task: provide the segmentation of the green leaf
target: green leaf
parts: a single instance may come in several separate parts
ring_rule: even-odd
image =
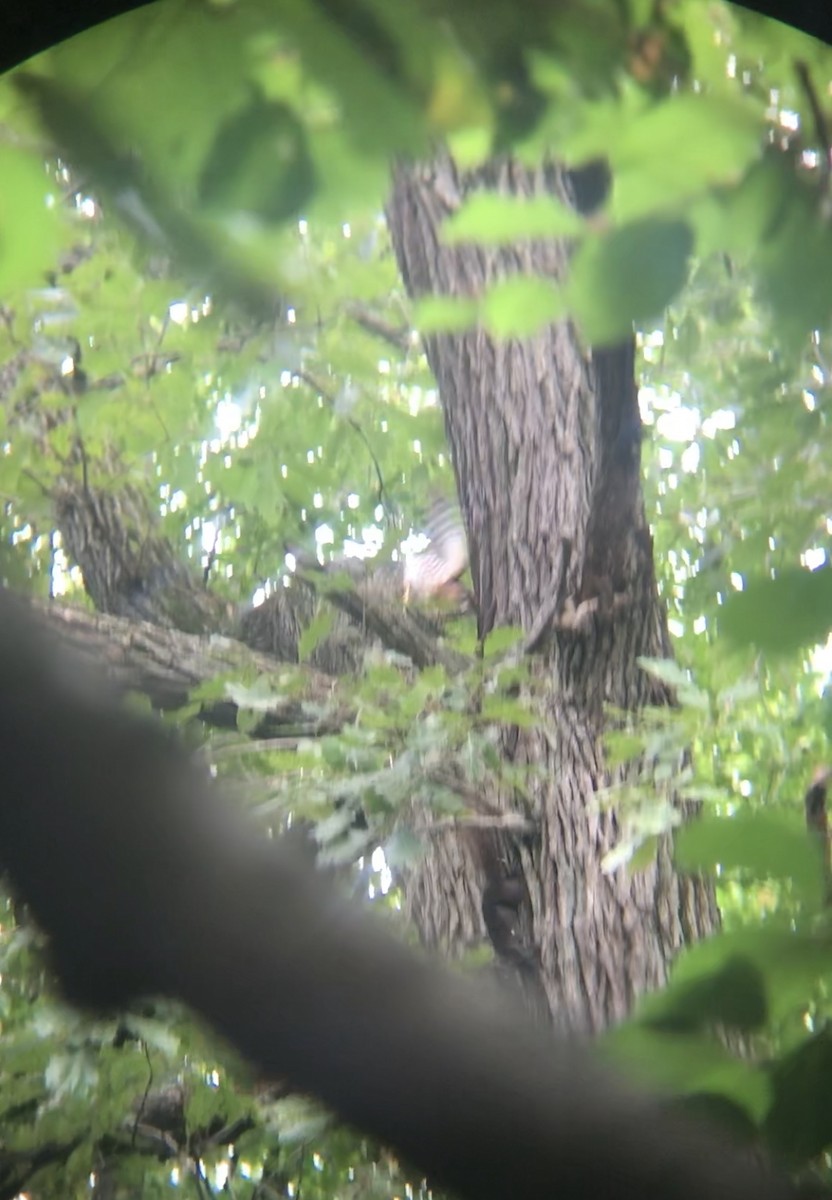
[[[294,1096],[279,1100],[276,1105],[277,1125],[280,1143],[287,1146],[298,1144],[305,1146],[319,1137],[333,1119],[312,1101],[302,1097]]]
[[[516,726],[523,728],[531,728],[539,723],[539,717],[522,702],[499,696],[493,695],[484,697],[481,710],[482,718],[487,721]]]
[[[318,855],[317,860],[322,867],[331,866],[337,867],[350,865],[363,855],[369,852],[372,836],[369,830],[356,829],[350,829],[346,836],[336,841],[330,841],[324,844]]]
[[[762,296],[774,314],[779,337],[787,344],[800,349],[805,338],[816,329],[825,327],[832,316],[832,230],[820,191],[810,191],[795,172],[794,186],[796,190],[780,227],[766,238],[753,262],[760,275]]]
[[[759,879],[778,878],[790,880],[798,893],[815,909],[820,907],[823,889],[822,873],[816,847],[807,835],[802,823],[792,814],[786,815],[771,811],[750,811],[744,810],[730,817],[721,817],[711,813],[703,814],[677,831],[675,842],[676,859],[680,867],[687,870],[704,869],[742,870]]]
[[[351,805],[342,804],[325,819],[316,824],[314,832],[315,838],[320,846],[325,846],[343,837],[349,832],[355,819],[355,810]]]
[[[774,1064],[771,1074],[774,1098],[764,1125],[764,1134],[772,1150],[792,1166],[817,1158],[832,1142],[832,1031],[825,1029]]]
[[[273,686],[273,681],[264,676],[257,679],[253,685],[248,686],[237,681],[226,681],[224,687],[225,694],[236,704],[239,709],[256,713],[268,711],[274,708],[280,699]]]
[[[244,109],[235,114],[219,127],[198,183],[198,194],[202,205],[230,213],[248,213],[266,222],[280,223],[302,212],[312,199],[316,186],[316,173],[303,124],[295,112],[283,102],[266,100],[256,93]]]
[[[639,1019],[654,1028],[670,1031],[704,1029],[717,1025],[730,1027],[748,1032],[762,1028],[768,1017],[767,995],[763,975],[757,966],[740,954],[729,958],[713,973],[694,980],[672,982],[665,991],[648,997],[639,1009]]]
[[[660,840],[654,836],[649,836],[634,851],[629,863],[629,874],[635,874],[652,866],[655,860]]]
[[[762,928],[747,928],[720,934],[684,949],[675,962],[671,979],[671,987],[709,976],[721,970],[731,959],[740,958],[754,964],[765,979],[769,1012],[774,1022],[804,1011],[807,999],[817,990],[819,982],[829,975],[832,962],[832,946],[828,937],[812,935],[769,925]]]
[[[783,655],[824,642],[832,626],[832,570],[825,568],[810,571],[798,568],[783,570],[775,579],[752,580],[744,590],[730,595],[720,613],[719,626],[725,637],[738,646],[753,646],[776,655]]]
[[[250,1106],[250,1101],[236,1092],[223,1078],[219,1086],[198,1086],[187,1089],[185,1096],[185,1116],[189,1129],[204,1130],[211,1127],[220,1128],[243,1115]]]
[[[664,1110],[680,1117],[686,1121],[719,1129],[721,1135],[729,1139],[734,1145],[756,1147],[759,1140],[759,1125],[748,1110],[754,1106],[760,1115],[770,1099],[762,1082],[756,1097],[749,1089],[744,1092],[747,1100],[758,1100],[755,1105],[742,1105],[722,1094],[711,1092],[702,1092],[687,1096],[673,1097],[662,1105]],[[742,1082],[749,1083],[748,1077]]]
[[[510,625],[493,629],[484,640],[484,654],[485,660],[498,657],[522,642],[524,634],[522,629]]]
[[[303,63],[313,70],[329,92],[335,93],[353,142],[362,154],[387,157],[392,153],[421,154],[427,150],[427,128],[418,99],[422,81],[413,80],[404,30],[412,30],[431,62],[431,42],[436,35],[436,27],[421,20],[417,12],[406,15],[396,10],[397,16],[378,5],[324,9],[316,4],[295,3],[281,8],[281,23],[303,54]]]
[[[565,310],[563,299],[551,282],[534,276],[513,276],[491,286],[483,298],[480,311],[483,323],[495,336],[506,338],[531,336],[544,326],[561,318]]]
[[[684,668],[674,659],[660,659],[643,656],[639,656],[636,661],[641,668],[661,681],[674,688],[687,688],[691,686],[690,672]]]
[[[832,265],[832,230],[825,214],[821,189],[813,187],[797,168],[791,155],[771,147],[762,160],[753,166],[740,186],[700,203],[693,214],[697,230],[697,242],[701,255],[723,250],[749,264],[754,273],[759,294],[775,317],[775,336],[788,347],[800,348],[806,336],[814,329],[825,326],[832,315],[832,288],[828,287]]]
[[[477,302],[471,299],[445,296],[435,296],[421,299],[413,304],[415,326],[423,333],[463,331],[476,325],[479,311]]]
[[[322,605],[313,619],[302,633],[298,643],[298,657],[301,662],[308,662],[314,651],[329,634],[333,627],[335,619],[335,610],[327,605]]]
[[[157,1019],[145,1018],[137,1014],[127,1014],[123,1019],[123,1023],[132,1033],[143,1041],[150,1048],[159,1052],[168,1058],[173,1058],[179,1050],[180,1040],[167,1024]]]
[[[670,98],[652,107],[634,119],[622,134],[610,143],[609,158],[614,177],[611,210],[618,224],[660,212],[667,212],[682,201],[718,184],[738,183],[748,165],[758,157],[763,134],[763,120],[760,108],[739,93],[730,97],[687,92]]]
[[[601,861],[602,871],[606,874],[611,874],[630,863],[633,858],[636,844],[634,839],[623,838],[611,849],[604,854]]]
[[[48,178],[38,158],[13,146],[0,142],[0,176],[3,182],[0,192],[0,294],[13,293],[22,286],[31,286],[42,281],[47,271],[53,269],[61,242],[61,228],[58,213],[47,206]]]
[[[706,1092],[728,1097],[758,1120],[765,1113],[770,1095],[769,1085],[764,1075],[748,1064],[735,1060],[715,1038],[702,1034],[667,1034],[630,1022],[603,1036],[601,1045],[604,1056],[626,1069],[627,1073],[645,1084],[686,1095]]]
[[[410,829],[400,825],[383,846],[386,863],[394,870],[401,868],[410,868],[416,865],[425,855],[425,846],[419,837]]]
[[[64,1101],[73,1094],[86,1095],[95,1088],[98,1078],[98,1070],[94,1055],[90,1049],[85,1048],[73,1053],[57,1053],[52,1056],[47,1066],[44,1076],[45,1084],[55,1102]]]
[[[694,211],[698,249],[703,255],[721,251],[746,259],[759,254],[760,248],[788,211],[795,185],[794,176],[782,154],[770,151],[760,162],[753,164],[739,186],[711,196],[698,205]]]
[[[584,222],[575,210],[553,197],[538,196],[529,198],[489,193],[481,193],[470,197],[458,211],[442,225],[443,239],[451,245],[473,240],[482,244],[496,244],[534,238],[576,237],[584,232]]]
[[[568,306],[580,323],[585,336],[594,345],[599,346],[616,342],[630,335],[633,323],[643,323],[659,316],[683,286],[687,278],[689,259],[693,249],[693,239],[690,227],[685,222],[655,219],[635,222],[601,236],[587,237],[576,252],[565,288],[565,295]]]
[[[629,761],[644,752],[645,736],[625,731],[609,730],[604,735],[605,761],[610,768]]]

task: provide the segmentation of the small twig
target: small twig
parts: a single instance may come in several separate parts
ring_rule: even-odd
[[[208,1197],[209,1199],[213,1196],[213,1192],[204,1173],[199,1157],[196,1154],[193,1158],[195,1189],[200,1200],[204,1197]]]
[[[211,573],[217,557],[217,549],[220,539],[220,529],[218,521],[214,527],[214,537],[206,558],[206,564],[203,571],[203,585],[207,586],[209,582]]]
[[[244,1116],[222,1127],[215,1133],[207,1137],[203,1143],[204,1147],[215,1147],[226,1146],[237,1141],[245,1133],[257,1127],[255,1121],[251,1116]]]
[[[363,442],[371,459],[377,479],[377,502],[382,505],[389,518],[392,516],[392,510],[386,499],[387,492],[379,462],[363,429],[354,418],[347,416],[346,420]]]
[[[3,303],[0,307],[0,322],[4,327],[12,345],[16,347],[21,344],[15,336],[13,324],[14,318],[14,313],[12,309]]]
[[[828,123],[807,65],[804,61],[799,60],[794,63],[794,69],[812,113],[815,129],[815,134],[822,150],[820,184],[824,196],[829,197],[832,180],[832,146]]]
[[[88,463],[85,444],[79,431],[77,434],[77,447],[80,455],[82,471],[82,489],[85,496],[90,494],[89,484]],[[79,430],[76,411],[75,417],[76,429]]]
[[[301,1150],[300,1162],[297,1177],[297,1182],[295,1192],[295,1200],[301,1200],[301,1195],[303,1179],[303,1174],[305,1167],[307,1153],[306,1144],[304,1143]]]
[[[148,1098],[154,1079],[153,1067],[147,1042],[141,1038],[141,1044],[148,1066],[148,1077],[142,1098],[137,1108],[135,1121],[133,1125],[131,1137],[131,1144],[135,1147],[136,1140],[141,1124],[141,1120],[145,1110]]]
[[[444,787],[466,802],[472,812],[439,818],[425,829],[428,833],[457,828],[505,829],[523,833],[533,833],[537,827],[529,818],[520,812],[502,809],[487,800],[456,772],[441,767],[428,772],[424,778],[434,787]]]
[[[392,517],[392,510],[386,499],[387,491],[380,465],[366,434],[360,424],[353,418],[345,414],[340,414],[363,442],[372,462],[377,480],[377,500],[383,507],[388,516]],[[310,374],[303,370],[295,372],[296,377],[306,383],[321,394],[332,409],[336,411],[335,398]]]
[[[401,325],[396,326],[386,321],[378,315],[355,304],[349,304],[346,309],[347,313],[360,327],[391,345],[400,352],[405,352],[409,348],[410,340],[410,330],[407,326]]]
[[[146,1123],[139,1123],[134,1129],[130,1148],[138,1153],[151,1153],[158,1157],[178,1158],[181,1152],[181,1148],[174,1137],[169,1133]],[[142,1146],[136,1143],[136,1133],[142,1138]]]
[[[47,498],[51,498],[51,491],[27,468],[22,468],[20,473],[27,478],[39,488],[43,496]]]

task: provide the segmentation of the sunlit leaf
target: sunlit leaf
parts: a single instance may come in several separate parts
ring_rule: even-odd
[[[490,631],[484,643],[484,657],[488,659],[502,655],[523,640],[524,634],[522,629],[509,626],[503,626]]]
[[[23,285],[31,285],[42,280],[47,270],[52,269],[62,239],[58,214],[47,206],[48,180],[42,164],[36,158],[16,147],[0,142],[0,177],[4,181],[0,190],[0,294],[12,294]]]
[[[530,728],[539,723],[539,717],[522,703],[500,696],[486,696],[483,700],[481,712],[483,719],[509,725],[513,725],[523,728]]]
[[[671,97],[666,103],[655,106],[633,120],[623,135],[611,142],[610,159],[614,177],[611,211],[620,223],[661,211],[667,212],[678,202],[716,184],[737,183],[747,167],[759,155],[762,136],[762,118],[758,108],[739,95],[731,97],[689,93]]]
[[[565,312],[564,300],[553,285],[543,279],[529,276],[512,276],[490,287],[482,300],[481,317],[486,326],[498,337],[523,337],[532,335],[542,327],[560,318]]]
[[[605,755],[608,765],[612,767],[628,761],[642,753],[644,749],[644,737],[637,734],[624,731],[610,730],[604,735]]]
[[[576,236],[583,232],[584,223],[575,210],[553,197],[536,197],[528,198],[482,193],[468,198],[462,208],[442,225],[443,238],[452,244],[471,240],[486,244],[517,241],[525,239]]]
[[[424,333],[465,330],[476,324],[479,309],[476,300],[445,296],[435,296],[422,299],[414,304],[414,323]]]

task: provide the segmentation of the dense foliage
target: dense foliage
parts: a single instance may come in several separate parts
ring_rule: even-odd
[[[645,753],[657,779],[704,803],[703,819],[678,834],[679,861],[717,872],[725,932],[682,956],[672,985],[608,1040],[609,1053],[804,1167],[832,1146],[827,984],[832,965],[821,865],[805,831],[800,800],[813,764],[824,759],[831,720],[822,647],[832,626],[829,563],[829,330],[832,313],[832,201],[827,114],[832,56],[807,38],[720,3],[583,0],[544,20],[534,4],[496,5],[488,23],[474,0],[440,22],[424,6],[367,2],[341,18],[304,2],[275,9],[265,0],[197,4],[165,0],[58,47],[0,83],[0,422],[0,563],[6,583],[84,604],[84,581],[62,546],[54,498],[70,477],[106,491],[133,483],[150,500],[164,534],[235,610],[283,585],[285,546],[370,545],[388,559],[451,478],[436,391],[412,330],[482,325],[513,338],[568,314],[596,345],[639,329],[645,474],[658,568],[678,664],[645,664],[676,686],[680,706],[621,729],[609,743],[610,760]],[[184,1014],[155,1006],[108,1023],[86,1021],[61,1005],[48,987],[38,941],[9,902],[3,928],[0,1001],[0,1194],[78,1195],[116,1163],[124,1194],[156,1194],[190,1179],[206,1195],[233,1169],[233,1194],[398,1194],[405,1185],[399,1165],[274,1086],[256,1084]],[[385,842],[386,865],[363,858],[359,884],[396,907],[386,871],[415,852],[400,806],[424,787],[458,813],[459,790],[442,790],[443,775],[506,769],[489,750],[488,723],[533,721],[534,705],[513,698],[524,669],[511,654],[515,633],[500,630],[467,673],[440,663],[420,672],[369,649],[357,678],[304,701],[304,724],[272,744],[215,735],[205,751],[275,827],[291,812],[312,819],[331,861],[343,866]],[[412,311],[398,281],[382,215],[391,155],[425,153],[439,136],[469,165],[507,148],[531,163],[550,153],[574,166],[604,156],[616,181],[608,205],[587,219],[557,205],[489,198],[469,205],[447,229],[448,237],[501,243],[569,234],[577,246],[567,286],[520,276],[464,303],[425,301]],[[609,796],[627,821],[613,869],[634,871],[677,814],[644,789]],[[267,680],[228,676],[196,692],[177,718],[185,727],[206,696],[231,695],[252,729],[275,698],[304,688],[304,663]],[[334,620],[318,606],[300,642],[306,661]],[[750,1052],[735,1058],[711,1032],[715,1022],[741,1033]],[[447,629],[449,648],[474,649],[471,621]],[[170,1120],[142,1102],[172,1096]],[[469,695],[487,695],[473,718]],[[692,751],[680,780],[679,749]]]

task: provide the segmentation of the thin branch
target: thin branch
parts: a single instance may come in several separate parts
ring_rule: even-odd
[[[148,1074],[144,1091],[140,1102],[137,1108],[131,1134],[131,1144],[134,1148],[138,1133],[147,1104],[148,1099],[152,1086],[154,1077],[153,1066],[147,1043],[144,1039],[141,1039],[141,1044],[144,1055],[147,1062]]]
[[[208,756],[212,762],[239,756],[285,750],[296,751],[301,741],[331,734],[340,731],[340,727],[333,727],[332,722],[315,722],[293,736],[277,736],[273,738],[257,738],[245,739],[222,746],[212,746]]]
[[[202,1200],[206,1198],[210,1199],[213,1195],[211,1187],[204,1173],[199,1157],[195,1156],[193,1160],[195,1188],[198,1197]]]
[[[808,66],[804,61],[799,60],[794,63],[795,72],[812,113],[815,129],[815,135],[821,147],[820,185],[823,195],[828,198],[832,181],[832,145],[828,123],[818,95],[810,74]]]
[[[382,505],[389,519],[394,511],[386,500],[388,494],[379,462],[366,434],[360,424],[353,418],[346,414],[339,414],[361,439],[371,459],[377,479],[377,502]],[[303,370],[295,372],[296,377],[306,383],[322,396],[333,411],[337,411],[336,407],[335,398],[317,379],[309,373]]]
[[[366,331],[378,337],[400,352],[405,353],[410,348],[411,338],[411,329],[405,325],[394,325],[386,321],[377,314],[357,304],[349,304],[346,309],[348,316]]]

